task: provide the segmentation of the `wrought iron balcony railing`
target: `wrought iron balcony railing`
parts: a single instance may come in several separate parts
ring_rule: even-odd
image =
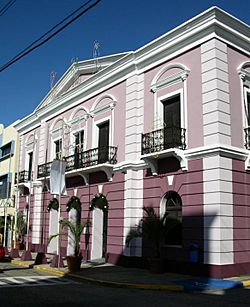
[[[246,149],[250,149],[250,127],[248,127],[244,129],[245,137],[245,143],[244,145]]]
[[[186,129],[177,127],[164,127],[166,128],[159,129],[148,133],[142,134],[142,142],[141,147],[142,145],[141,151],[142,155],[163,151],[163,150],[173,148],[186,149]]]
[[[16,185],[18,183],[24,183],[30,181],[32,176],[32,172],[23,170],[24,171],[20,171],[20,172],[15,174],[15,181]]]
[[[111,146],[110,147],[100,148],[96,148],[81,152],[76,153],[65,158],[66,164],[66,170],[64,171],[68,172],[74,170],[88,167],[93,166],[104,163],[112,164],[116,164],[117,162],[117,147]],[[52,162],[48,162],[50,163],[43,164],[38,166],[38,178],[49,176]]]

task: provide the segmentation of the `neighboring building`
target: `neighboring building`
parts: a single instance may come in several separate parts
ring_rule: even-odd
[[[162,249],[170,269],[190,273],[221,277],[250,272],[250,234],[249,230],[250,210],[250,139],[249,135],[250,79],[250,27],[215,6],[135,51],[75,63],[71,66],[34,111],[15,126],[20,134],[20,174],[28,174],[19,181],[20,193],[18,197],[19,208],[24,208],[30,201],[30,225],[29,240],[34,251],[41,245],[47,245],[47,237],[57,231],[58,215],[56,211],[47,212],[46,208],[52,196],[48,191],[51,161],[57,157],[65,157],[67,162],[66,173],[67,196],[61,198],[61,216],[68,217],[65,205],[71,195],[78,195],[82,202],[82,218],[91,217],[89,246],[83,236],[82,250],[87,249],[86,257],[93,259],[105,257],[108,262],[129,265],[143,265],[149,251],[139,239],[128,247],[125,243],[127,232],[139,223],[143,215],[143,206],[153,206],[161,213],[167,211],[182,222],[181,227],[175,230]],[[99,209],[89,211],[90,200],[99,192],[103,192],[109,203],[108,215]],[[195,243],[199,248],[199,263],[190,263],[191,246]],[[66,255],[67,241],[62,240],[62,253]],[[46,250],[51,253],[57,250],[54,242]]]
[[[0,128],[0,217],[2,218],[2,222],[5,218],[5,227],[7,221],[6,234],[6,239],[5,246],[10,245],[10,226],[12,221],[15,214],[15,197],[16,193],[14,190],[15,178],[15,174],[17,170],[17,161],[19,146],[18,147],[19,139],[17,131],[14,126],[19,122],[17,121],[5,128],[1,123]],[[4,238],[4,226],[1,229],[2,238]],[[7,219],[6,221],[5,216]]]

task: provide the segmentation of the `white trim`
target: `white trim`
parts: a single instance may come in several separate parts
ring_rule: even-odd
[[[248,113],[250,118],[250,110],[248,110],[248,101],[247,97],[249,93],[250,96],[250,89],[243,86],[244,97],[243,98],[243,107],[244,115],[243,122],[244,126],[242,127],[247,128],[248,126],[248,120],[246,110]],[[243,81],[241,78],[241,82],[243,83]]]
[[[184,65],[180,63],[172,63],[160,69],[158,73],[156,74],[151,83],[151,91],[155,92],[164,87],[169,86],[177,82],[181,81],[186,80],[187,77],[190,71],[191,70]],[[158,81],[163,74],[169,70],[174,68],[177,68],[182,70],[182,71],[168,77],[163,80],[159,81]]]
[[[93,117],[92,134],[92,148],[97,148],[98,146],[99,131],[98,126],[102,123],[109,122],[109,146],[113,146],[112,140],[113,142],[113,137],[112,137],[114,132],[113,129],[112,123],[112,119],[111,115],[103,118],[99,120],[95,120]]]
[[[84,114],[84,115],[76,117],[74,117],[70,120],[69,120],[68,124],[72,125],[71,126],[77,123],[82,120],[82,121],[86,122],[89,117],[89,114]],[[79,112],[79,109],[78,110]]]
[[[157,99],[157,105],[155,109],[155,118],[157,114],[159,119],[162,123],[163,127],[160,128],[163,128],[164,126],[164,113],[163,115],[164,110],[163,106],[163,102],[170,98],[175,96],[180,95],[180,108],[181,124],[181,128],[186,128],[184,120],[185,120],[184,109],[184,101],[183,96],[184,98],[183,89],[179,89],[175,91],[173,91],[163,96],[159,96]]]
[[[115,97],[113,95],[109,94],[103,94],[95,100],[90,110],[90,113],[96,114],[100,113],[103,109],[106,110],[106,108],[110,108],[111,109],[116,105],[117,101]],[[107,104],[104,106],[97,108],[96,107],[103,99],[107,99],[106,98],[110,99],[112,101],[108,104]]]

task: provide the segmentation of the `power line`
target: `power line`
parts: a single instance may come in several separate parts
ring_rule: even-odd
[[[2,8],[1,10],[0,8],[0,16],[2,16],[13,4],[17,1],[15,0],[11,0],[7,2]]]
[[[65,21],[71,17],[81,9],[87,5],[89,3],[93,1],[94,0],[88,0],[87,2],[82,5],[77,9],[71,13],[71,14],[66,17],[61,21],[54,26],[52,28],[37,39],[24,49],[20,52],[13,58],[7,63],[7,64],[12,61],[18,57],[27,50],[29,49],[37,43],[42,39],[45,37],[59,26],[65,22]]]
[[[0,68],[0,72],[4,71],[6,69],[25,56],[31,52],[44,44],[56,35],[62,31],[72,23],[90,10],[100,2],[102,0],[97,0],[92,4],[79,13],[65,24],[58,29],[54,33],[50,34],[54,30],[60,25],[62,24],[76,13],[87,5],[91,2],[93,2],[93,0],[89,0],[86,2],[73,12],[57,24],[44,34],[37,39],[27,47],[25,49],[20,52],[14,57]],[[48,36],[46,35],[51,34]]]

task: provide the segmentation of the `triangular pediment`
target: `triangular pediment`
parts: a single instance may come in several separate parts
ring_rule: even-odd
[[[83,83],[97,73],[111,65],[127,54],[127,53],[122,53],[104,57],[101,57],[97,59],[94,59],[78,62],[73,63],[65,73],[58,81],[38,106],[36,110],[42,109],[45,106],[56,100],[60,97],[66,93],[72,91],[76,87]]]

